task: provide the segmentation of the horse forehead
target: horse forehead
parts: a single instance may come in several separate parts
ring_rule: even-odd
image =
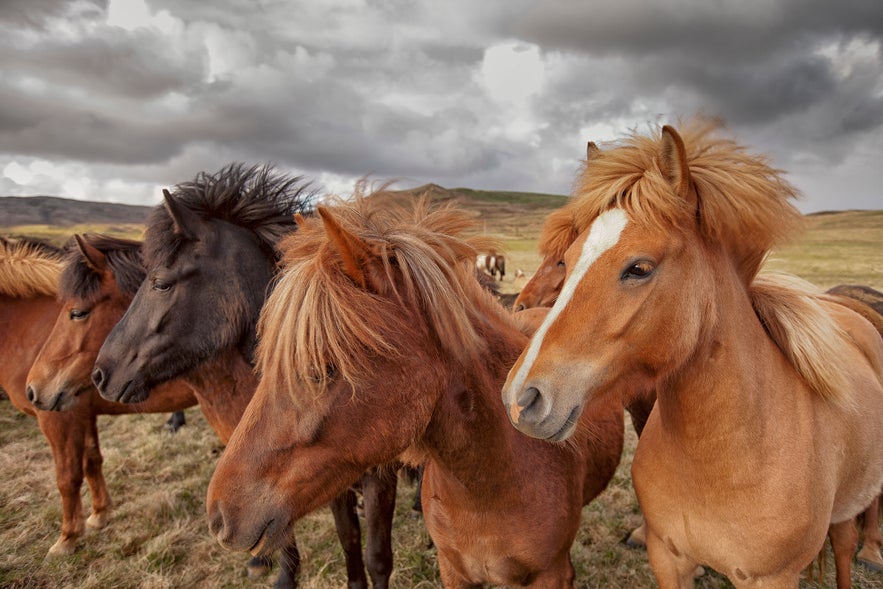
[[[524,359],[512,383],[515,390],[520,390],[539,354],[549,329],[568,306],[578,285],[595,262],[607,251],[616,245],[628,222],[628,215],[621,209],[615,208],[604,212],[594,220],[585,235],[576,240],[573,246],[579,246],[580,253],[557,299],[532,338],[524,355]]]

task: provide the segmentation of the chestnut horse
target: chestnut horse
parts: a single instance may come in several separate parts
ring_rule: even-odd
[[[24,238],[9,239],[0,237],[0,322],[3,326],[0,336],[0,384],[18,410],[35,417],[52,450],[57,484],[62,500],[62,520],[60,536],[49,550],[49,555],[63,555],[73,552],[86,527],[101,528],[108,522],[111,501],[102,471],[102,463],[96,419],[97,414],[122,410],[129,412],[132,408],[100,401],[95,405],[90,401],[65,414],[35,410],[26,393],[27,373],[63,307],[56,299],[63,262],[63,251],[45,243]],[[161,411],[182,409],[197,404],[189,390],[179,390],[172,394],[165,393],[150,405]],[[92,498],[91,512],[88,518],[84,518],[81,491],[84,478],[88,484]],[[141,406],[137,410],[144,412],[153,407]],[[108,409],[104,405],[116,405]]]
[[[549,214],[543,224],[538,245],[542,260],[537,270],[519,293],[514,304],[515,311],[536,307],[551,307],[557,299],[563,285],[566,272],[564,257],[567,250],[586,227],[580,223],[589,223],[591,219],[581,219],[577,213],[582,205],[578,196],[565,205]],[[869,287],[861,285],[839,285],[828,290],[827,294],[838,295],[834,300],[853,309],[874,324],[883,337],[883,294]],[[879,529],[880,503],[879,498],[864,512],[862,520],[862,548],[856,557],[859,562],[872,570],[883,570],[883,558],[880,551],[883,540]],[[640,435],[652,404],[655,400],[655,391],[650,391],[648,395],[640,396],[628,406],[636,432]],[[645,530],[643,524],[627,538],[626,543],[631,546],[645,545]],[[601,151],[594,142],[588,142],[586,164],[594,157]]]
[[[257,360],[262,377],[257,391],[217,467],[208,491],[209,525],[224,547],[261,554],[285,540],[296,521],[347,487],[365,469],[404,456],[425,466],[422,491],[424,521],[435,545],[441,578],[446,587],[475,587],[483,583],[538,587],[573,587],[574,573],[568,552],[577,532],[582,507],[606,487],[619,461],[623,442],[623,422],[618,404],[592,409],[570,443],[558,445],[532,440],[512,430],[499,402],[499,391],[508,369],[528,341],[513,317],[475,278],[475,253],[487,240],[463,236],[474,224],[469,214],[449,208],[430,210],[424,201],[408,206],[391,204],[384,195],[359,197],[319,211],[321,218],[305,219],[297,235],[284,241],[283,271],[261,314]]]
[[[704,563],[726,575],[736,587],[796,588],[801,574],[830,536],[836,562],[838,588],[849,588],[851,560],[857,541],[853,518],[871,504],[883,488],[883,455],[876,445],[883,430],[883,341],[872,325],[858,314],[788,278],[756,276],[768,250],[800,225],[801,217],[790,201],[797,193],[762,157],[751,155],[734,142],[717,137],[715,124],[696,120],[683,128],[683,137],[667,125],[651,136],[635,136],[589,160],[578,187],[581,203],[577,214],[586,228],[564,256],[568,274],[557,301],[510,372],[502,396],[512,423],[525,434],[558,441],[573,435],[575,418],[597,403],[654,386],[658,399],[633,458],[632,477],[648,527],[648,554],[661,588],[691,587],[694,567]]]
[[[231,164],[214,174],[200,173],[192,182],[180,183],[150,215],[144,241],[146,275],[124,316],[108,334],[95,361],[93,379],[103,397],[126,402],[138,401],[148,396],[153,386],[183,375],[231,426],[237,424],[258,383],[251,365],[257,319],[267,293],[271,288],[278,260],[276,245],[280,237],[295,230],[294,214],[308,211],[311,197],[301,179],[280,174],[271,167]],[[374,587],[386,588],[392,567],[391,528],[395,502],[396,476],[395,471],[368,473],[361,482],[368,528],[367,565]],[[346,563],[350,588],[368,587],[362,554],[360,525],[355,510],[356,498],[353,491],[345,490],[331,504]],[[276,586],[294,586],[299,557],[293,542],[283,554],[283,568]]]

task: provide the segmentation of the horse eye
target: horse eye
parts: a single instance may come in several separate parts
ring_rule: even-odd
[[[85,310],[75,308],[70,310],[69,317],[72,320],[82,320],[89,316],[90,310]]]
[[[643,260],[632,264],[622,273],[621,280],[640,279],[644,279],[650,276],[655,271],[655,266],[651,261]]]
[[[172,286],[172,282],[167,282],[160,279],[154,279],[152,285],[153,290],[159,291],[161,292],[165,292],[170,290]]]
[[[562,268],[565,266],[565,262],[564,260],[560,260],[559,262],[558,260],[557,266]]]

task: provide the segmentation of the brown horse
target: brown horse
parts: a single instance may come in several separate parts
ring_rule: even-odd
[[[53,246],[27,239],[0,239],[0,323],[4,326],[0,338],[0,386],[6,390],[13,405],[24,413],[35,416],[52,450],[58,487],[62,500],[62,522],[60,537],[49,550],[50,555],[70,554],[75,548],[77,539],[84,533],[85,527],[100,528],[107,524],[111,501],[102,472],[102,464],[96,420],[97,414],[118,412],[179,410],[196,404],[196,400],[188,390],[162,394],[148,406],[131,408],[105,402],[94,395],[66,414],[35,410],[26,393],[27,373],[63,307],[56,299],[63,262],[63,252]],[[80,491],[85,477],[92,496],[92,509],[88,518],[84,517]]]
[[[586,227],[580,224],[589,220],[579,218],[578,211],[582,205],[580,197],[576,197],[561,208],[549,214],[544,222],[538,245],[542,260],[537,270],[520,292],[513,306],[518,311],[535,307],[551,307],[557,299],[563,285],[566,272],[564,257],[567,250]],[[829,289],[827,293],[841,297],[834,300],[851,308],[873,323],[883,337],[883,294],[870,287],[861,285],[840,285]],[[873,570],[883,570],[883,557],[880,552],[883,541],[879,528],[879,499],[869,506],[862,518],[862,548],[856,557],[860,563]],[[635,429],[639,437],[655,398],[655,391],[638,398],[627,407],[630,411]],[[645,545],[645,530],[643,525],[629,536],[626,541],[631,547]],[[601,151],[594,142],[588,142],[586,165]]]
[[[578,188],[582,202],[577,213],[587,228],[565,254],[568,276],[555,304],[510,373],[502,393],[512,424],[532,436],[562,441],[572,435],[575,418],[598,402],[653,387],[658,397],[633,459],[632,477],[648,526],[648,556],[661,588],[690,587],[695,566],[704,563],[725,574],[736,587],[796,588],[801,572],[819,552],[829,534],[835,556],[838,588],[850,587],[850,565],[857,541],[853,518],[871,504],[883,488],[883,456],[876,445],[883,430],[883,340],[871,324],[856,313],[788,278],[756,276],[767,252],[800,224],[801,216],[789,201],[797,192],[761,157],[751,155],[734,142],[718,137],[713,122],[689,122],[681,135],[668,125],[651,136],[634,136],[590,160]]]
[[[262,379],[257,391],[216,470],[208,491],[209,526],[227,548],[263,553],[287,539],[294,522],[344,489],[366,469],[404,454],[425,465],[422,493],[424,519],[437,551],[440,574],[445,587],[475,587],[483,583],[539,587],[572,587],[575,577],[569,554],[583,506],[605,488],[619,462],[624,425],[618,405],[594,408],[569,444],[554,445],[521,436],[510,427],[497,397],[507,370],[528,340],[512,316],[474,277],[475,252],[486,240],[462,237],[474,222],[467,214],[448,207],[430,211],[424,202],[410,207],[390,205],[381,194],[319,209],[321,219],[306,219],[296,238],[286,239],[283,271],[261,314],[257,360]]]
[[[193,181],[179,184],[149,216],[144,245],[147,280],[142,281],[125,315],[108,334],[95,361],[93,380],[104,397],[129,402],[145,399],[155,385],[181,376],[204,394],[200,401],[212,406],[231,429],[238,423],[259,381],[251,365],[258,317],[267,293],[272,290],[278,261],[277,242],[283,235],[296,232],[295,216],[310,211],[311,194],[301,178],[278,173],[272,166],[248,166],[232,163],[214,174],[200,173]],[[360,524],[355,510],[356,496],[349,488],[330,501],[338,536],[344,551],[350,588],[367,587],[369,574],[375,588],[386,588],[393,565],[391,534],[397,481],[395,469],[367,472],[360,482],[364,499],[367,530],[367,558],[363,559]],[[299,559],[293,540],[283,554],[283,566],[276,586],[294,586]]]

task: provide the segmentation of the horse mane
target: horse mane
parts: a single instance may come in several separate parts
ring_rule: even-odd
[[[538,242],[539,253],[545,258],[552,258],[561,259],[566,251],[579,235],[573,215],[570,208],[574,206],[573,200],[562,207],[548,214],[543,224]]]
[[[26,298],[43,295],[53,296],[57,294],[62,265],[62,249],[40,239],[25,237],[0,237],[0,294],[8,296]]]
[[[822,305],[822,301],[831,300],[828,296],[821,293],[809,282],[794,276],[782,274],[761,274],[756,277],[749,288],[749,295],[755,311],[768,334],[811,388],[824,398],[847,407],[851,405],[851,388],[849,375],[852,368],[840,359],[849,357],[854,344],[850,335],[838,325]]]
[[[403,207],[400,197],[385,191],[364,195],[358,191],[349,201],[335,200],[327,208],[342,228],[366,241],[383,264],[378,280],[383,283],[384,295],[357,286],[344,271],[340,254],[319,218],[306,219],[295,233],[280,242],[283,254],[281,275],[263,310],[258,327],[257,367],[264,382],[277,389],[296,390],[295,384],[309,388],[318,396],[337,374],[356,388],[378,357],[401,358],[414,353],[413,337],[434,338],[448,355],[464,364],[476,361],[487,345],[476,329],[476,318],[505,310],[475,279],[475,253],[495,244],[488,238],[464,235],[477,224],[472,216],[449,205],[431,207],[424,198]]]
[[[97,234],[86,234],[81,236],[84,241],[104,254],[108,268],[114,275],[118,288],[125,295],[133,297],[146,275],[143,261],[140,241],[135,241]],[[94,303],[100,295],[100,284],[102,276],[85,257],[73,237],[65,245],[64,263],[58,295],[62,298],[76,298],[85,300],[90,304]]]
[[[695,208],[676,193],[660,166],[663,143],[661,127],[646,136],[633,133],[623,140],[595,153],[586,161],[575,184],[574,201],[566,206],[572,214],[578,235],[599,215],[611,207],[622,208],[639,223],[666,230],[698,223],[699,230],[707,241],[722,244],[729,252],[740,273],[749,282],[756,275],[770,247],[789,237],[802,225],[803,217],[790,201],[798,197],[798,191],[783,178],[783,172],[770,167],[767,156],[747,154],[745,147],[718,135],[723,125],[715,120],[696,118],[680,125],[678,131],[685,145],[687,165],[699,200]]]
[[[306,214],[310,212],[315,194],[301,176],[292,176],[280,173],[270,164],[246,166],[242,163],[231,163],[215,173],[200,172],[193,181],[179,183],[172,189],[172,195],[180,205],[188,208],[204,219],[222,220],[252,232],[273,258],[278,258],[276,245],[281,237],[297,227],[293,218],[296,213]],[[145,235],[144,252],[148,267],[170,261],[175,255],[181,243],[174,231],[174,222],[165,206],[156,206],[149,217]]]

